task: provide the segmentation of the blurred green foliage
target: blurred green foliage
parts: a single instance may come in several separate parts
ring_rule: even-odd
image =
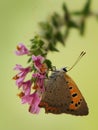
[[[71,29],[73,28],[80,32],[80,35],[83,36],[85,32],[85,27],[86,19],[90,16],[94,16],[98,18],[98,15],[92,12],[90,8],[91,4],[91,0],[87,0],[87,1],[83,7],[81,11],[76,10],[72,12],[69,10],[66,4],[67,3],[63,3],[62,7],[63,11],[63,15],[62,16],[58,13],[57,12],[53,13],[53,14],[50,18],[50,19],[45,22],[41,22],[39,23],[40,27],[40,35],[36,36],[32,39],[31,40],[31,46],[30,51],[31,53],[30,57],[32,54],[37,55],[41,55],[45,57],[46,57],[49,51],[59,51],[57,47],[57,44],[62,44],[64,46],[69,35]],[[46,62],[49,68],[51,68],[52,62],[49,60],[44,61]],[[76,18],[74,17],[78,17],[79,19],[78,21],[74,19]],[[29,62],[31,62],[31,56],[28,61]],[[62,31],[62,28],[64,28],[64,31]]]

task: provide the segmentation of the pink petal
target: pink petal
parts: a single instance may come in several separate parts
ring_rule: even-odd
[[[21,44],[18,44],[17,48],[18,47],[16,51],[15,52],[16,55],[21,56],[19,55],[24,55],[29,53],[29,51],[24,44],[20,43]]]
[[[30,95],[32,98],[32,102],[30,103],[29,112],[33,113],[33,114],[37,113],[35,114],[39,113],[40,109],[38,105],[39,105],[41,99],[40,98],[37,92],[35,92],[31,95]]]
[[[35,56],[33,54],[32,59],[34,61],[34,65],[37,70],[39,71],[42,64],[44,60],[44,57],[40,56],[41,55]]]
[[[22,100],[22,104],[29,103],[27,104],[31,104],[31,103],[33,99],[33,97],[29,95],[26,95],[21,98]]]
[[[32,104],[29,108],[29,112],[33,114],[38,114],[40,110],[40,108],[39,108],[37,104],[37,106],[33,105]]]
[[[31,87],[32,84],[30,80],[29,80],[25,82],[23,82],[23,87],[22,87],[25,94],[26,95],[30,95]]]
[[[17,64],[16,65],[14,68],[14,70],[19,70],[24,67],[20,66],[22,65]]]

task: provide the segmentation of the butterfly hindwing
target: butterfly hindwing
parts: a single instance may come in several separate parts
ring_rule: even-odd
[[[88,113],[88,108],[85,100],[77,86],[73,80],[66,74],[65,73],[65,78],[67,82],[67,86],[68,85],[71,96],[71,102],[69,106],[69,110],[72,110],[72,113],[70,114],[81,115],[87,115]]]
[[[58,72],[53,73],[49,78],[47,82],[45,84],[45,91],[42,97],[42,99],[39,105],[41,107],[45,108],[46,113],[55,113],[53,114],[67,113],[75,115],[84,115],[88,114],[88,109],[85,101],[82,95],[77,87],[77,86],[73,80],[64,72],[60,71],[56,71]]]

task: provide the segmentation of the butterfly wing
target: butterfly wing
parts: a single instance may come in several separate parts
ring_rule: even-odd
[[[41,107],[45,108],[45,112],[48,113],[60,114],[61,113],[67,113],[77,115],[86,115],[87,113],[87,106],[85,101],[77,87],[77,86],[71,78],[63,72],[55,72],[57,73],[53,73],[50,77],[48,81],[47,81],[45,85],[45,90],[46,88],[44,95],[43,93],[42,99],[39,105]],[[77,102],[77,106],[76,104]]]
[[[67,84],[65,79],[64,74],[57,72],[55,73],[53,73],[50,77],[48,81],[46,82],[45,87],[45,91],[42,97],[42,99],[39,105],[41,107],[45,108],[45,112],[48,113],[52,113],[57,114],[64,113],[64,111],[66,108],[67,110],[70,103],[71,97],[69,89],[67,86]],[[62,109],[63,107],[64,109],[64,110]]]
[[[73,78],[69,77],[66,73],[65,76],[65,78],[67,82],[67,85],[69,89],[71,96],[71,101],[69,107],[69,112],[72,110],[71,114],[78,115],[87,115],[88,113],[88,109],[87,104],[85,100],[80,91],[75,83],[72,79]]]

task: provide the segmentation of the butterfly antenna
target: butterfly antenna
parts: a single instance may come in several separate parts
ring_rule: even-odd
[[[73,68],[80,60],[86,53],[85,51],[82,51],[77,59],[70,69],[66,71],[70,71],[72,68],[73,70]]]

